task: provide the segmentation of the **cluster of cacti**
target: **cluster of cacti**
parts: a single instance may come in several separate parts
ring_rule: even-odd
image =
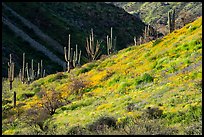
[[[175,29],[175,9],[173,9],[172,13],[170,10],[168,13],[168,21],[169,33],[173,32]]]
[[[76,49],[74,52],[72,47],[71,49],[71,47],[70,38],[70,34],[69,33],[68,48],[64,47],[64,52],[65,60],[67,64],[67,72],[71,72],[69,71],[77,66],[80,66],[81,53],[81,49],[78,53],[78,46],[76,43]]]
[[[27,62],[25,66],[25,53],[23,53],[23,64],[22,71],[20,68],[19,77],[23,84],[24,83],[26,82],[26,78],[27,78],[27,82],[28,84],[41,77],[44,77],[45,75],[45,68],[43,71],[43,67],[42,60],[41,61],[41,66],[39,65],[40,63],[38,63],[38,69],[37,73],[38,77],[36,77],[34,67],[33,60],[32,58],[31,64],[31,68],[28,67],[28,63]],[[14,80],[14,62],[12,60],[12,56],[10,53],[10,58],[8,64],[8,79],[10,83],[10,92],[12,89],[12,84]],[[14,91],[13,101],[14,103],[14,107],[16,107],[16,92]]]
[[[8,63],[8,79],[10,83],[10,92],[12,89],[12,84],[14,80],[14,62],[12,62],[12,56],[10,53],[10,59]],[[13,103],[14,101],[14,109],[16,106],[16,93],[14,90],[14,96],[13,101],[14,99]]]
[[[32,58],[31,63],[31,67],[30,69],[28,63],[25,63],[25,53],[23,53],[23,64],[22,71],[20,68],[19,75],[19,76],[22,82],[23,83],[27,82],[28,84],[32,82],[37,79],[44,77],[45,77],[45,68],[43,71],[43,62],[42,59],[40,63],[38,63],[38,68],[37,73],[35,72],[34,67],[34,61]],[[27,81],[26,79],[27,77]]]
[[[144,38],[145,40],[148,39],[149,35],[150,37],[150,25],[146,25],[148,26],[145,26],[144,34]]]
[[[140,45],[146,42],[149,42],[150,41],[158,38],[158,33],[157,29],[156,29],[149,25],[146,25],[144,29],[143,35],[137,38],[135,35],[133,39],[134,41],[134,42],[135,47],[138,43]]]
[[[91,29],[91,34],[88,39],[87,37],[86,40],[86,49],[88,56],[90,60],[90,61],[95,60],[99,57],[101,53],[99,49],[100,49],[100,44],[102,43],[97,40],[95,45],[94,38],[93,29]]]
[[[135,46],[139,44],[140,46],[144,41],[144,39],[142,35],[141,37],[140,35],[139,40],[135,35],[133,39],[134,40],[134,44]]]
[[[113,41],[112,36],[113,38],[112,33],[112,26],[111,28],[111,34],[110,39],[108,35],[107,36],[107,53],[108,55],[116,51],[116,36]]]

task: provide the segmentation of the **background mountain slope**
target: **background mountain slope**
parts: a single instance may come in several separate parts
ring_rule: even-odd
[[[118,41],[117,44],[117,50],[127,47],[127,44],[133,43],[133,37],[142,35],[142,31],[144,28],[144,23],[140,20],[129,14],[122,9],[115,6],[103,3],[98,2],[94,3],[79,2],[45,2],[19,2],[21,3],[13,2],[5,2],[4,4],[12,9],[10,10],[2,5],[2,16],[8,19],[17,27],[22,30],[27,34],[34,40],[45,46],[49,50],[52,52],[62,60],[64,60],[64,56],[61,51],[63,51],[63,47],[67,45],[68,38],[68,34],[71,34],[71,45],[74,49],[76,44],[78,44],[78,48],[82,50],[82,63],[88,61],[83,57],[86,57],[85,44],[85,38],[89,36],[91,27],[94,31],[95,39],[102,40],[102,46],[105,54],[106,50],[106,35],[110,35],[110,28],[113,27],[113,36],[116,36]],[[19,37],[14,33],[3,23],[2,30],[2,37],[3,57],[2,68],[3,76],[7,76],[7,64],[10,52],[14,54],[14,61],[19,63],[16,63],[16,68],[19,69],[22,65],[21,63],[22,53],[26,51],[26,61],[31,62],[32,57],[36,65],[42,58],[44,61],[44,66],[47,66],[47,70],[48,74],[63,70],[63,68],[56,63],[49,59],[41,53],[34,49],[29,47],[29,43]],[[51,45],[49,40],[38,33],[36,33],[36,29],[31,28],[32,24],[25,24],[25,22],[29,22],[38,27],[40,31],[56,42],[57,49]],[[24,18],[26,21],[22,22],[22,20],[18,17]],[[18,16],[13,14],[12,10],[18,14]],[[27,52],[31,50],[34,52]]]
[[[177,28],[181,28],[183,25],[182,17],[184,19],[184,23],[186,24],[191,22],[195,20],[197,17],[202,16],[202,2],[109,2],[117,6],[122,8],[126,11],[136,16],[141,18],[144,22],[158,28],[158,30],[164,34],[167,34],[168,31],[166,26],[167,26],[168,15],[168,11],[172,10],[170,9],[175,9],[176,19],[176,26]]]
[[[76,134],[74,133],[82,134],[83,128],[87,131],[96,127],[98,118],[103,117],[110,116],[111,120],[116,119],[116,125],[124,124],[128,124],[127,118],[132,117],[139,119],[146,114],[153,115],[152,113],[145,110],[160,110],[161,114],[157,114],[153,122],[150,117],[141,129],[137,127],[132,131],[130,127],[134,127],[136,125],[123,126],[115,129],[113,124],[108,132],[93,132],[93,134],[155,134],[202,134],[202,64],[202,17],[192,23],[188,24],[182,28],[171,33],[163,38],[140,45],[127,48],[120,51],[116,54],[103,59],[86,64],[79,68],[74,69],[69,73],[62,72],[45,77],[38,80],[29,85],[23,85],[16,80],[14,82],[14,91],[17,91],[17,109],[12,109],[12,97],[8,90],[8,81],[3,81],[3,102],[11,102],[3,105],[3,113],[2,128],[3,134]],[[45,119],[43,114],[35,116],[35,108],[39,114],[41,109],[44,105],[46,98],[41,95],[53,96],[53,92],[59,94],[64,104],[57,109],[54,114]],[[163,130],[167,128],[173,128],[177,130]],[[158,125],[156,123],[161,120],[164,122]],[[32,121],[33,117],[38,123]],[[13,120],[11,125],[8,120]],[[99,122],[98,128],[102,128]],[[51,101],[56,102],[56,98]],[[31,115],[26,117],[26,113]],[[148,123],[152,123],[148,127]],[[27,126],[30,124],[34,126]],[[139,132],[136,132],[138,128]]]

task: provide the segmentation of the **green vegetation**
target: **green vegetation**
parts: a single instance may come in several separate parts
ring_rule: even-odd
[[[9,80],[5,78],[2,79],[2,103],[2,135],[13,134],[22,135],[60,135],[71,135],[76,134],[99,135],[104,134],[111,135],[116,134],[133,135],[187,135],[202,134],[202,76],[202,16],[186,26],[167,35],[160,40],[152,41],[136,46],[132,46],[126,49],[121,50],[116,54],[108,55],[107,57],[85,64],[81,67],[77,67],[67,72],[59,72],[34,81],[30,85],[22,84],[19,78],[14,78],[12,91],[16,91],[16,108],[13,107],[13,94],[9,89]],[[196,29],[189,30],[193,27]]]

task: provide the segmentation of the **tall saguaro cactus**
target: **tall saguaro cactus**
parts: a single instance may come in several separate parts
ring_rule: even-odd
[[[21,80],[23,84],[25,81],[25,53],[23,53],[23,60],[22,73]]]
[[[81,56],[81,49],[79,53],[78,64],[80,67],[81,63],[80,65]]]
[[[12,90],[12,84],[14,80],[14,63],[12,61],[12,56],[10,53],[10,61],[8,63],[8,77],[10,84],[10,90]]]
[[[81,51],[80,49],[79,54],[78,53],[78,47],[76,43],[76,51],[74,51],[73,56],[73,66],[75,67],[80,65]]]
[[[40,65],[40,76],[42,79],[43,75],[43,60],[41,60]]]
[[[34,68],[34,62],[32,58],[31,65],[31,81],[34,81],[35,78],[34,71],[35,73]]]
[[[113,36],[112,32],[113,34],[112,28],[111,26],[111,30],[110,39],[108,35],[107,36],[107,53],[108,55],[114,52],[115,52],[116,48],[116,36],[114,40],[113,41]]]
[[[65,46],[64,48],[64,52],[65,60],[67,63],[67,72],[70,72],[71,66],[71,51],[70,38],[70,33],[69,36],[68,42],[68,46],[67,50]]]
[[[86,39],[86,50],[89,57],[91,61],[94,60],[96,60],[100,55],[100,49],[99,51],[100,47],[100,44],[98,40],[97,40],[95,45],[94,41],[94,38],[93,29],[91,29],[91,36],[90,34],[89,38]]]
[[[168,13],[168,21],[169,33],[173,32],[175,29],[175,9],[173,9],[172,13],[170,10]]]
[[[8,63],[8,77],[10,84],[10,92],[12,89],[12,84],[14,80],[14,63],[12,61],[12,56],[10,53],[10,59]],[[14,99],[13,103],[14,101],[14,109],[16,106],[16,93],[14,90],[14,96],[13,101]]]
[[[70,72],[70,70],[79,65],[80,65],[81,51],[81,49],[78,54],[78,46],[76,43],[76,51],[73,50],[73,48],[71,48],[70,37],[70,33],[69,35],[68,45],[67,49],[65,46],[64,49],[64,54],[65,60],[67,64],[67,72]]]
[[[28,63],[26,63],[26,69],[25,67],[26,71],[27,79],[28,85],[30,82],[30,75],[28,65]]]
[[[140,39],[140,46],[142,44],[143,40],[142,41],[142,37],[141,35],[139,41]]]
[[[43,72],[43,76],[44,78],[46,74],[45,73],[45,68]]]
[[[137,40],[136,36],[134,36],[134,41],[136,47],[137,44]]]
[[[38,67],[37,74],[37,78],[40,78],[40,63],[38,63]]]

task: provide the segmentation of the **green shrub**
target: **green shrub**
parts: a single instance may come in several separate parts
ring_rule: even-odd
[[[161,40],[163,39],[158,39],[153,43],[152,47],[153,45],[153,47],[163,41]]]
[[[83,135],[87,134],[87,129],[84,128],[80,126],[75,126],[71,128],[70,128],[67,133],[67,135]]]
[[[97,67],[99,65],[95,63],[89,63],[86,67],[82,67],[78,72],[77,75],[82,74],[80,73],[85,73],[89,71],[95,67]]]
[[[63,72],[58,72],[54,77],[49,79],[48,82],[51,82],[62,79],[69,77],[66,75],[65,76]]]
[[[108,86],[110,86],[114,85],[114,84],[119,82],[121,79],[119,75],[114,75],[113,79],[112,77],[109,83],[108,82]]]
[[[77,95],[78,97],[82,97],[82,95],[86,92],[88,91],[84,90],[83,90],[87,85],[86,81],[85,81],[81,78],[73,78],[75,77],[71,78],[72,83],[70,84],[68,88],[69,88],[70,92],[70,94]]]
[[[100,81],[105,81],[109,79],[111,76],[115,74],[115,72],[107,71],[107,75]]]
[[[117,130],[120,134],[129,135],[173,135],[179,132],[178,131],[178,130],[174,128],[165,127],[164,124],[166,122],[161,119],[150,119],[144,115],[142,117],[138,118],[126,117],[120,124],[118,129]]]
[[[75,109],[87,106],[91,105],[94,101],[93,100],[95,99],[91,98],[87,98],[89,99],[82,100],[71,104],[70,105],[61,107],[61,110],[64,110],[62,111],[67,110],[75,110]]]
[[[20,100],[24,100],[32,97],[36,94],[33,92],[28,92],[30,93],[25,93],[21,94],[18,98]]]
[[[93,132],[95,132],[96,130],[96,132],[100,130],[104,130],[106,127],[107,125],[108,128],[113,127],[111,128],[116,128],[116,119],[113,117],[105,116],[101,116],[101,117],[96,120],[96,121],[91,124],[87,125],[88,129]]]
[[[118,92],[122,94],[126,92],[126,87],[128,87],[132,84],[128,82],[122,82],[119,84],[118,91]]]
[[[198,27],[199,26],[194,26],[189,28],[189,32],[191,32],[197,29]]]
[[[153,56],[148,59],[150,62],[156,60],[157,58],[157,56]]]
[[[10,99],[2,99],[2,105],[5,105],[9,103],[12,103],[12,100]]]
[[[136,85],[138,85],[142,83],[146,83],[153,82],[154,79],[150,74],[146,73],[144,74],[137,79],[136,81]]]
[[[183,112],[179,111],[176,113],[168,113],[162,116],[166,118],[164,119],[167,119],[169,124],[173,124],[178,123],[188,124],[190,123],[199,121],[201,119],[199,119],[202,114],[202,110],[201,106],[190,106],[189,110],[187,112]]]
[[[149,107],[145,110],[145,116],[146,114],[148,118],[160,118],[162,115],[163,111],[156,107],[157,108],[153,108]]]

